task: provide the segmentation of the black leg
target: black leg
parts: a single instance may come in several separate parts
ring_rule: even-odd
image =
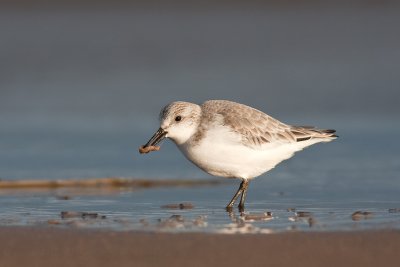
[[[242,182],[239,187],[237,191],[229,203],[226,208],[228,211],[231,210],[235,202],[239,196],[242,192],[242,186],[243,182]]]
[[[247,180],[243,179],[239,187],[239,188],[235,194],[232,199],[227,206],[226,209],[228,211],[232,210],[232,208],[235,202],[240,195],[244,192],[246,192],[248,185],[249,182]],[[239,206],[239,210],[240,208],[240,207],[242,204],[244,208],[244,203],[243,194]],[[242,203],[243,201],[243,205]]]
[[[240,212],[243,212],[244,210],[244,205],[246,197],[248,187],[249,183],[249,181],[247,180],[243,180],[242,185],[243,183],[242,188],[242,193],[240,202],[238,206]]]

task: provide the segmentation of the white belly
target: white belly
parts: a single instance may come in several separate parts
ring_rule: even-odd
[[[250,179],[258,176],[268,171],[273,168],[282,161],[291,157],[295,151],[302,149],[295,144],[268,144],[259,149],[255,149],[242,145],[238,136],[225,132],[221,133],[220,131],[214,134],[210,133],[197,144],[194,145],[189,142],[178,146],[179,148],[186,157],[201,169],[212,175],[224,177]]]

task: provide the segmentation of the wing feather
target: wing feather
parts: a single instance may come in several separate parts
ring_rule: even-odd
[[[211,119],[220,116],[223,118],[223,125],[231,128],[235,132],[239,133],[242,137],[242,143],[247,146],[254,148],[259,148],[264,145],[272,142],[287,143],[296,142],[296,135],[291,132],[291,126],[285,124],[258,110],[242,104],[223,100],[211,100],[205,102],[202,106],[203,114]]]
[[[218,121],[229,128],[233,131],[240,134],[242,144],[252,148],[259,148],[269,143],[294,143],[309,140],[315,138],[336,138],[335,130],[329,129],[318,129],[312,126],[292,126],[285,124],[258,110],[248,106],[241,104],[225,100],[211,100],[203,103],[202,108],[202,116],[205,117],[207,122]],[[207,127],[203,125],[204,129]]]

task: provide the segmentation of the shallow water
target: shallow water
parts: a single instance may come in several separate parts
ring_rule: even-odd
[[[221,232],[225,233],[250,232],[264,233],[299,230],[312,230],[321,231],[396,228],[400,228],[399,172],[399,147],[391,142],[400,132],[399,128],[392,128],[390,133],[371,132],[364,134],[362,140],[358,140],[358,134],[342,130],[340,138],[328,144],[320,144],[299,153],[270,172],[252,181],[249,190],[245,214],[240,214],[235,207],[232,214],[225,211],[224,207],[239,185],[239,181],[216,178],[222,184],[187,187],[169,187],[136,189],[124,188],[112,190],[102,190],[98,189],[84,190],[62,188],[51,190],[0,190],[0,225],[50,225],[58,227],[101,228],[120,230]],[[211,179],[182,158],[178,149],[166,142],[159,152],[137,157],[143,164],[138,172],[146,173],[146,169],[150,168],[151,177],[158,179],[168,179],[179,176],[183,179]],[[76,135],[77,143],[85,143],[84,147],[77,147],[75,153],[85,160],[85,150],[101,151],[90,155],[92,161],[97,163],[94,175],[104,175],[109,169],[101,164],[101,159],[109,149],[100,142],[84,142]],[[61,218],[61,211],[91,212],[99,215],[95,218],[82,218],[78,216],[66,219]],[[130,158],[125,162],[108,162],[126,176],[135,161]],[[194,209],[166,209],[166,204],[192,203]],[[69,172],[62,169],[63,165],[57,165],[57,154],[53,154],[53,168],[59,167],[57,178]],[[52,162],[47,153],[39,153],[36,160],[46,162]],[[31,170],[32,177],[40,177],[44,171],[51,174],[51,170]],[[122,149],[123,145],[130,142],[131,137],[127,135],[126,139],[118,138]],[[353,218],[352,214],[357,211],[372,213]],[[379,144],[373,143],[374,139],[381,140]],[[303,212],[311,213],[302,217]],[[269,211],[272,216],[264,216]],[[87,140],[84,134],[81,139]],[[132,151],[132,155],[138,152]]]
[[[229,214],[223,207],[233,188],[233,184],[199,188],[165,188],[116,193],[109,195],[73,196],[66,200],[53,193],[45,194],[29,194],[14,196],[1,196],[2,206],[0,218],[0,225],[25,225],[44,226],[111,229],[115,230],[164,231],[180,232],[185,231],[231,233],[241,232],[246,233],[266,233],[288,231],[322,231],[376,229],[400,229],[400,218],[399,201],[394,200],[350,199],[337,198],[328,200],[320,197],[304,196],[295,197],[288,193],[264,194],[260,196],[255,195],[252,189],[246,208],[246,212],[242,215],[235,209]],[[186,209],[172,209],[164,208],[164,204],[182,202],[191,203],[194,208]],[[87,217],[72,214],[74,212],[86,212],[95,214]],[[61,212],[66,211],[71,213],[71,218],[62,218]],[[357,211],[368,212],[367,216],[361,215],[353,215]]]
[[[399,228],[400,213],[390,209],[400,209],[400,160],[398,86],[400,82],[398,72],[400,39],[397,33],[400,10],[398,6],[336,6],[300,7],[288,5],[256,8],[184,9],[121,8],[99,9],[59,8],[25,10],[1,9],[0,24],[4,37],[0,43],[1,58],[0,97],[0,178],[8,180],[33,179],[58,179],[104,177],[132,177],[146,179],[215,179],[199,170],[184,158],[171,142],[164,142],[161,151],[147,155],[138,155],[137,148],[146,141],[158,127],[157,116],[160,108],[171,100],[187,100],[199,103],[207,99],[229,99],[252,105],[290,124],[303,124],[336,129],[340,138],[328,144],[318,144],[299,153],[270,172],[254,180],[250,185],[245,215],[226,213],[224,207],[240,184],[237,180],[210,186],[156,188],[136,190],[127,188],[112,191],[96,190],[85,192],[60,189],[51,191],[13,191],[0,189],[0,225],[50,225],[58,227],[95,227],[119,230],[232,232],[267,232],[298,230],[324,231],[387,228]],[[106,218],[60,218],[61,211],[94,212]],[[190,202],[195,208],[184,210],[163,209],[163,205]],[[352,214],[357,211],[373,213],[357,220],[352,220]],[[246,213],[256,219],[266,219],[253,222],[246,221]],[[310,212],[309,216],[299,218],[295,212]],[[270,211],[272,216],[260,216]]]

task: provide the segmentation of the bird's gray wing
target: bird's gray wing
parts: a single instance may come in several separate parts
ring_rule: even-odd
[[[296,133],[292,133],[291,126],[285,124],[258,110],[245,105],[229,101],[221,100],[212,100],[204,103],[202,106],[203,115],[207,117],[207,120],[211,120],[219,116],[223,118],[222,125],[229,127],[235,132],[241,135],[242,144],[252,148],[259,148],[264,145],[270,143],[288,143],[297,142]],[[299,129],[298,134],[304,134]]]

